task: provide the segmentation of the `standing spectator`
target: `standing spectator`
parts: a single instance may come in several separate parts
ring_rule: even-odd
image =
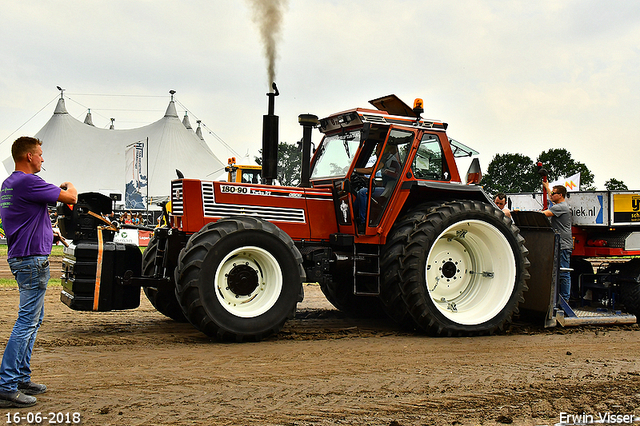
[[[565,187],[561,185],[554,186],[551,192],[549,183],[544,180],[543,184],[553,204],[553,205],[543,212],[546,216],[551,218],[551,224],[553,229],[559,233],[560,237],[560,267],[559,280],[560,294],[564,300],[568,302],[571,294],[570,259],[573,247],[572,230],[572,218],[570,208],[565,200],[567,192]]]
[[[501,192],[497,194],[494,200],[494,203],[504,212],[505,216],[511,218],[511,214],[509,209],[506,207],[507,199],[506,194]]]
[[[51,252],[54,236],[47,206],[58,201],[68,204],[75,204],[77,200],[77,189],[69,182],[63,182],[59,187],[46,182],[35,174],[40,172],[43,161],[41,141],[31,137],[20,137],[12,144],[12,155],[15,165],[15,171],[2,183],[0,208],[0,212],[6,233],[8,248],[8,263],[18,284],[20,295],[18,316],[4,351],[0,371],[0,407],[26,407],[34,405],[37,401],[32,395],[44,393],[47,389],[45,385],[32,382],[30,365],[32,351],[38,330],[44,317],[44,297],[50,276],[48,256]]]

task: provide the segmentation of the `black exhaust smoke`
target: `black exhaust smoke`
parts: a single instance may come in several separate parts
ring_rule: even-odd
[[[277,177],[278,145],[279,135],[279,117],[274,114],[275,106],[275,97],[280,95],[275,82],[272,83],[273,92],[267,93],[268,98],[268,114],[263,116],[262,162],[262,180],[270,186]]]

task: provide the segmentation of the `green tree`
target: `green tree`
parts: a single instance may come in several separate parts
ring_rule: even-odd
[[[533,192],[541,190],[541,179],[537,172],[535,164],[530,157],[520,154],[506,153],[508,154],[496,154],[491,161],[480,183],[488,193],[493,194],[500,192],[510,193],[529,192]]]
[[[580,190],[595,190],[594,184],[594,176],[584,163],[579,162],[573,159],[570,152],[563,148],[556,148],[543,152],[538,156],[537,161],[542,163],[548,174],[548,178],[551,182],[563,177],[567,177],[580,172]]]
[[[628,188],[626,184],[625,185],[623,181],[618,180],[614,178],[610,178],[609,180],[604,183],[606,190],[611,191],[624,190],[628,190]]]
[[[280,184],[284,186],[296,186],[300,183],[301,173],[301,152],[297,144],[291,144],[284,142],[280,142],[278,145],[278,163],[277,178]],[[261,157],[255,157],[255,160],[258,165],[262,165],[262,158]],[[262,149],[260,149],[258,153],[262,154]]]

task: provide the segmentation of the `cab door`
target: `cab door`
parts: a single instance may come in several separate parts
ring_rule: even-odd
[[[375,172],[371,174],[369,185],[366,234],[375,234],[376,230],[389,206],[392,198],[397,189],[403,173],[416,136],[416,131],[398,128],[392,126],[388,134],[381,154],[376,163]]]

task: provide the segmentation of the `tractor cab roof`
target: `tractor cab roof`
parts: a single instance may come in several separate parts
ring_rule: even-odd
[[[319,128],[322,133],[332,133],[344,128],[355,127],[367,123],[404,125],[418,128],[446,130],[448,124],[438,120],[428,120],[420,117],[421,107],[410,107],[395,95],[389,95],[369,101],[377,110],[361,108],[352,109],[337,113],[320,120],[320,126]],[[418,105],[418,99],[415,104]]]

